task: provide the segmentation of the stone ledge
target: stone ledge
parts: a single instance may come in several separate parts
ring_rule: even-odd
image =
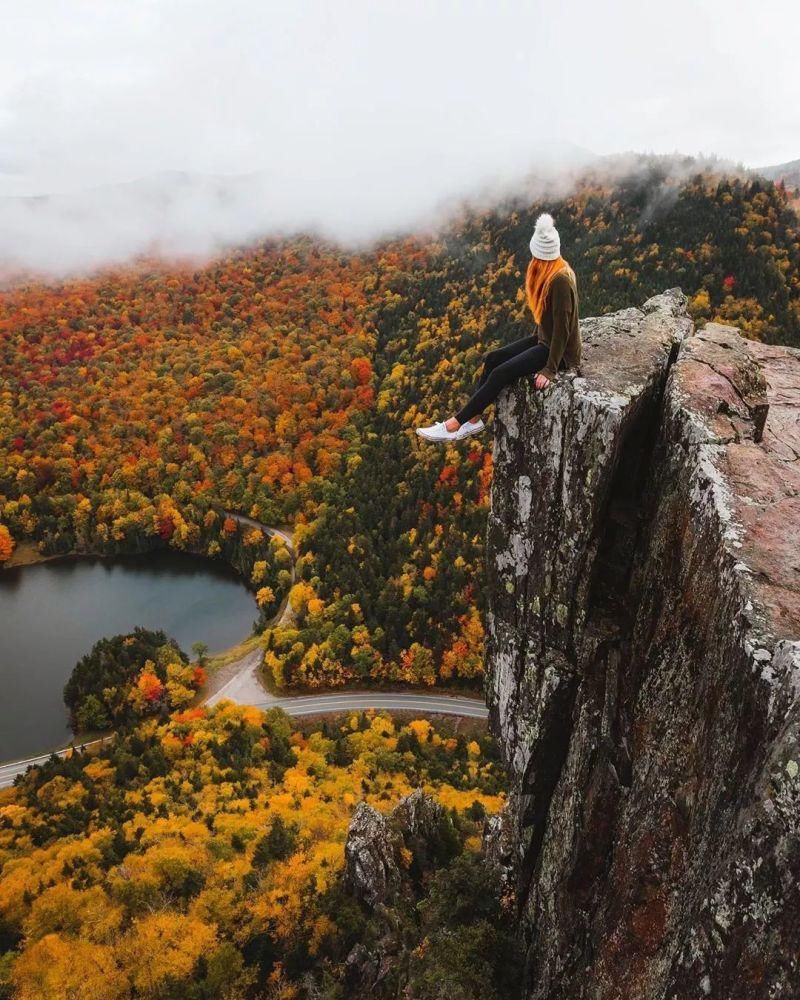
[[[800,609],[798,605],[800,461],[800,352],[746,342],[733,328],[710,324],[694,337],[681,294],[673,290],[636,308],[582,322],[586,346],[582,369],[540,394],[522,382],[500,397],[496,421],[495,471],[486,546],[491,606],[487,639],[487,695],[491,721],[515,781],[509,809],[516,850],[522,925],[528,945],[528,997],[680,998],[710,984],[715,997],[787,997],[799,945],[800,875],[795,862],[800,853]],[[714,929],[724,919],[727,930],[721,940]]]

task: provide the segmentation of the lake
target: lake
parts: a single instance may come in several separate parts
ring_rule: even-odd
[[[166,631],[190,657],[192,642],[204,641],[212,652],[224,650],[249,635],[258,611],[253,597],[236,573],[225,565],[177,552],[158,552],[132,557],[63,559],[0,571],[0,761],[37,754],[57,747],[71,736],[62,690],[75,664],[99,638],[130,631],[137,625]]]

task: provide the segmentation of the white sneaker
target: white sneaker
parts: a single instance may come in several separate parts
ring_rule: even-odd
[[[425,440],[437,442],[443,441],[458,440],[461,428],[455,431],[450,431],[446,429],[445,422],[438,422],[433,425],[417,429],[417,434]]]
[[[484,421],[480,420],[475,422],[468,421],[461,425],[456,433],[457,438],[460,439],[482,432],[485,428]]]

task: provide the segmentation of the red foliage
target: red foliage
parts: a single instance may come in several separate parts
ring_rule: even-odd
[[[147,701],[152,703],[160,700],[164,692],[164,685],[155,674],[145,671],[140,674],[137,685]]]
[[[356,381],[360,385],[366,385],[370,380],[372,376],[372,365],[370,359],[366,357],[358,357],[353,359],[350,366],[352,374]]]
[[[206,709],[200,705],[175,714],[171,717],[174,724],[186,724],[204,718],[206,714]]]
[[[362,385],[355,391],[354,398],[356,407],[362,411],[370,408],[374,400],[374,391],[371,385]]]
[[[167,515],[159,517],[157,524],[157,532],[160,538],[167,541],[171,538],[175,530],[175,526],[173,520]]]

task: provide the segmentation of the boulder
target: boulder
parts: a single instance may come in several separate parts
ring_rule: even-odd
[[[443,808],[437,800],[425,794],[421,788],[417,788],[399,802],[392,812],[391,817],[394,828],[398,830],[405,840],[412,839],[420,839],[424,841],[430,841],[438,836],[440,824],[444,814]]]
[[[440,824],[444,814],[443,806],[419,788],[403,798],[386,817],[365,802],[358,803],[351,819],[345,844],[345,885],[353,895],[372,908],[391,899],[400,886],[402,879],[400,850],[405,846],[424,849],[435,842],[440,833]]]

